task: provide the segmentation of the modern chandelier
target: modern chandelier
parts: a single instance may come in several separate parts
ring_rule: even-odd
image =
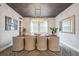
[[[39,22],[39,23],[44,21],[44,19],[45,18],[41,17],[41,5],[39,8],[35,8],[35,15],[32,19],[32,22]]]

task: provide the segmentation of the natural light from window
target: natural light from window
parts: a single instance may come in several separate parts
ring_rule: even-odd
[[[37,20],[33,19],[31,21],[31,33],[38,33],[36,34],[41,33],[48,33],[48,25],[47,20],[43,19],[35,19]]]

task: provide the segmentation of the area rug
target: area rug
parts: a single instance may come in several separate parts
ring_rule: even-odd
[[[36,49],[32,51],[28,51],[24,50],[17,52],[12,51],[12,47],[10,47],[5,50],[1,52],[0,51],[0,56],[61,56],[61,51],[56,52],[58,51],[53,51],[53,52],[49,50],[43,51],[36,50]]]

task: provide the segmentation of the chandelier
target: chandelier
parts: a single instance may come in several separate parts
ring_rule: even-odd
[[[32,22],[43,22],[44,20],[43,16],[42,18],[41,15],[41,5],[39,8],[35,8],[35,15],[32,19]]]

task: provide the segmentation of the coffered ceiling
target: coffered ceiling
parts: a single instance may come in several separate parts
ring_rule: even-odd
[[[32,17],[36,16],[49,17],[55,17],[56,16],[64,10],[73,3],[6,3],[11,7],[17,12],[24,17]]]

